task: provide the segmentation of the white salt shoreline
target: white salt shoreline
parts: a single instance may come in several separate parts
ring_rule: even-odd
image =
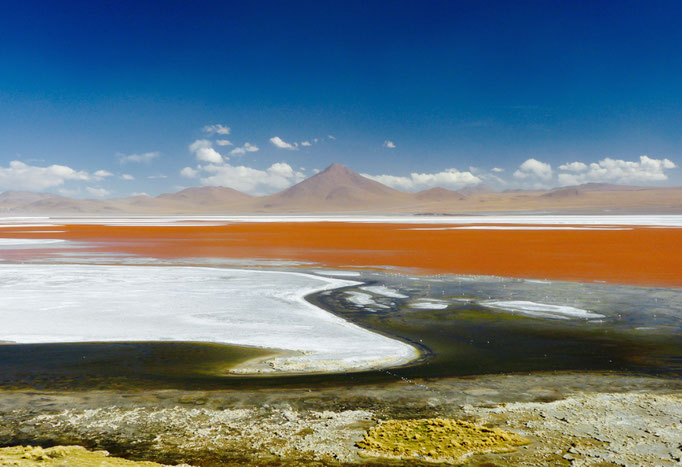
[[[193,267],[9,264],[0,267],[0,340],[21,343],[107,342],[124,341],[164,341],[207,342],[286,350],[290,351],[259,364],[257,370],[247,364],[236,371],[287,372],[291,373],[356,371],[401,365],[418,358],[419,352],[408,344],[375,333],[348,322],[306,301],[305,296],[317,292],[358,284],[350,281],[291,272]]]

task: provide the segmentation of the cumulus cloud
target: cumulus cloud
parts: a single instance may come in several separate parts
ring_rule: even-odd
[[[211,125],[207,125],[203,127],[203,131],[206,133],[210,134],[229,135],[231,132],[231,128],[221,124],[215,124]]]
[[[201,139],[195,141],[189,145],[189,151],[195,155],[196,159],[203,162],[216,163],[223,163],[223,157],[214,149],[213,149],[211,141],[205,139]]]
[[[275,146],[278,148],[282,149],[293,150],[297,150],[297,143],[292,144],[286,142],[279,137],[277,136],[273,136],[275,137],[270,138],[270,142]]]
[[[4,189],[11,189],[37,191],[41,191],[50,188],[62,185],[67,181],[86,181],[92,178],[86,171],[77,171],[67,166],[59,165],[51,165],[46,167],[32,166],[20,161],[10,161],[8,167],[0,167],[0,186]]]
[[[302,141],[301,144],[301,146],[307,147],[311,146],[311,145],[310,141]]]
[[[496,167],[495,167],[490,170],[495,173],[500,173],[504,172],[504,169]]]
[[[135,177],[133,175],[129,174],[122,174],[121,177],[123,180],[130,181],[135,179]]]
[[[332,140],[336,140],[336,138],[332,135],[327,135],[328,139]]]
[[[121,164],[134,163],[149,163],[153,160],[160,157],[160,152],[156,151],[157,152],[150,152],[138,154],[133,154],[127,155],[120,153],[116,154]]]
[[[159,174],[155,175],[151,175],[147,177],[147,178],[151,180],[160,179],[166,179],[167,177],[167,175],[162,174]]]
[[[197,177],[198,173],[199,173],[198,170],[194,169],[190,167],[185,167],[180,171],[180,175],[187,178],[193,178]]]
[[[104,170],[98,170],[93,173],[94,178],[99,179],[101,179],[112,176],[113,175],[111,172]]]
[[[538,179],[546,181],[550,180],[554,174],[550,164],[539,161],[533,158],[530,158],[520,165],[519,169],[514,172],[513,176],[518,179]]]
[[[666,181],[669,177],[664,171],[676,168],[676,164],[667,158],[657,159],[642,155],[638,161],[629,161],[607,158],[601,160],[595,163],[586,164],[581,162],[574,162],[560,166],[559,169],[566,172],[558,174],[559,185],[575,185],[590,182],[634,183]]]
[[[559,166],[559,170],[574,172],[581,172],[587,170],[587,166],[586,164],[582,162],[576,161],[577,162],[573,162],[565,164]]]
[[[396,148],[396,146],[393,142],[389,140],[385,140],[382,146],[386,148],[392,149]]]
[[[375,175],[361,174],[364,176],[394,188],[409,191],[416,191],[436,187],[460,188],[464,186],[482,183],[482,179],[468,171],[462,173],[456,169],[452,168],[438,173],[411,173],[409,177],[389,175]]]
[[[304,179],[305,175],[292,169],[290,165],[284,162],[274,163],[266,171],[244,166],[235,166],[228,164],[217,165],[211,164],[199,167],[205,176],[201,178],[202,185],[215,186],[226,186],[244,192],[252,194],[267,194],[284,189]]]
[[[215,141],[218,146],[232,146],[233,144],[232,142],[226,139],[219,139]]]
[[[247,141],[243,146],[233,149],[230,153],[231,155],[235,155],[240,156],[245,154],[248,152],[255,152],[259,151],[259,147],[251,144]]]
[[[97,197],[103,197],[108,195],[112,192],[106,189],[97,187],[86,187],[86,191],[90,194]]]

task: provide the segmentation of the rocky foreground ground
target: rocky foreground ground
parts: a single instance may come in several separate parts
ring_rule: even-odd
[[[0,400],[0,446],[23,445],[80,445],[130,459],[168,464],[210,465],[385,464],[426,464],[430,461],[498,465],[680,465],[679,435],[682,430],[682,383],[674,380],[590,375],[532,375],[524,376],[499,376],[433,381],[403,381],[381,386],[299,390],[221,391],[170,391],[49,393],[25,391],[4,391]],[[77,465],[65,452],[54,462],[34,456],[3,460],[2,465]],[[474,438],[483,436],[517,441],[509,448],[483,450]],[[446,425],[422,426],[410,432],[411,421],[437,417],[460,430],[457,440]],[[421,453],[413,435],[417,434],[430,449]],[[461,432],[461,428],[472,425],[476,432]],[[398,431],[380,433],[392,424]],[[429,432],[442,433],[434,438]]]

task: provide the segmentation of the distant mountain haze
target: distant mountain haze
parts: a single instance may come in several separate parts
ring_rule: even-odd
[[[6,191],[0,195],[0,213],[7,215],[31,214],[54,215],[118,215],[125,214],[148,215],[190,214],[311,213],[345,213],[444,214],[490,212],[643,212],[682,213],[682,187],[664,188],[630,186],[596,183],[542,190],[513,190],[498,192],[484,184],[462,188],[458,191],[437,187],[414,193],[400,191],[363,176],[336,162],[323,171],[284,190],[268,196],[252,196],[228,187],[212,186],[187,188],[175,193],[167,193],[154,197],[143,195],[103,200],[71,198],[54,194],[19,191]]]

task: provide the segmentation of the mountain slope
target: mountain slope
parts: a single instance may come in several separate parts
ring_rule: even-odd
[[[207,186],[205,187],[193,187],[182,190],[176,193],[168,193],[157,196],[157,199],[176,201],[196,205],[207,206],[233,204],[251,199],[252,196],[228,187],[216,186]]]
[[[323,171],[281,192],[263,198],[256,206],[266,209],[271,209],[275,208],[297,210],[314,209],[318,210],[326,208],[345,210],[365,210],[369,208],[382,206],[397,205],[410,199],[410,195],[367,178],[339,164],[335,163]]]
[[[467,199],[468,197],[457,191],[450,190],[440,187],[436,187],[430,189],[424,190],[414,194],[415,199],[422,201],[428,202],[451,201],[458,201]]]

